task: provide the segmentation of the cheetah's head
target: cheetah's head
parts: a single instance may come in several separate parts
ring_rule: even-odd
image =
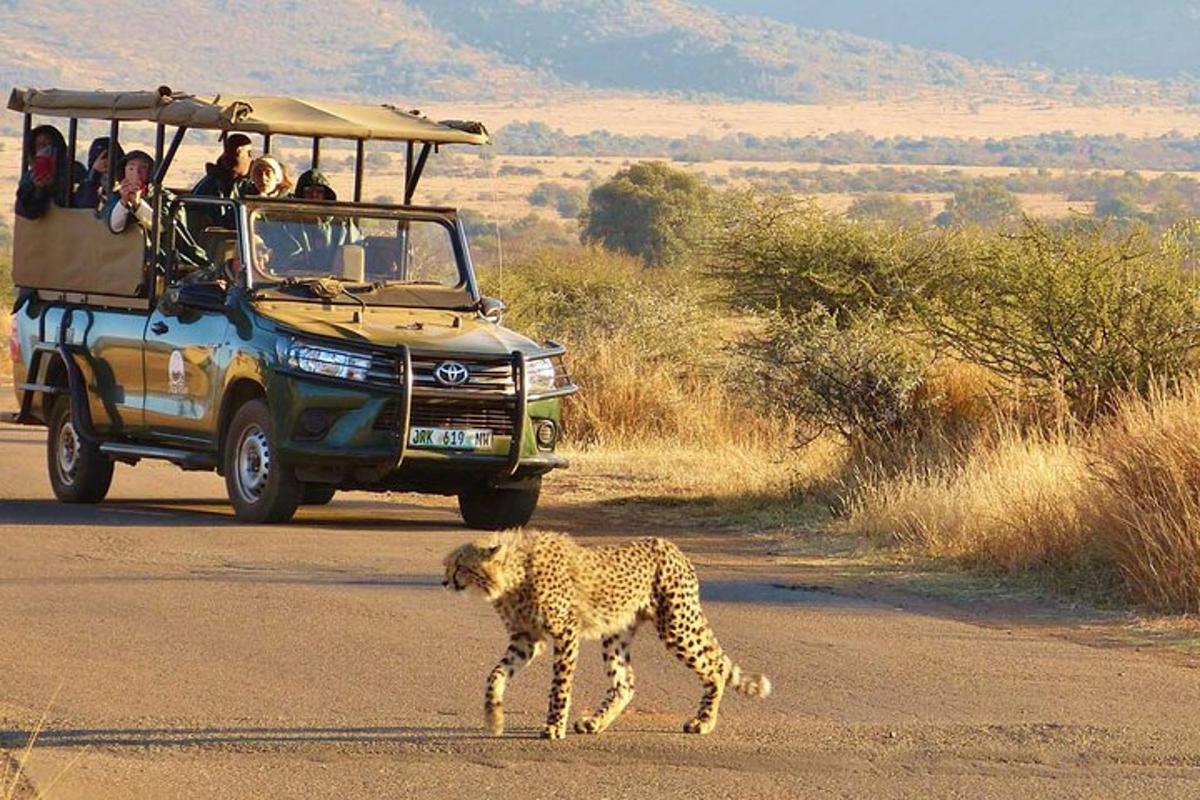
[[[448,554],[444,560],[445,572],[443,582],[444,588],[462,591],[472,587],[481,591],[490,598],[498,596],[502,591],[501,566],[497,557],[503,544],[471,542],[463,545]]]

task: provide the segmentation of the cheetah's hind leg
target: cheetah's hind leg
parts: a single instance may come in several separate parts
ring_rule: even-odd
[[[634,675],[631,663],[631,645],[636,629],[636,624],[622,633],[607,637],[603,641],[603,659],[611,685],[600,708],[591,716],[576,722],[575,727],[576,732],[584,734],[598,734],[608,728],[620,715],[631,701],[634,694]]]

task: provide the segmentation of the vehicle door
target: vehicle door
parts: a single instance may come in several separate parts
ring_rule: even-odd
[[[186,207],[200,202],[186,200],[165,217],[164,256],[167,266],[163,289],[146,325],[144,350],[145,398],[144,420],[149,436],[174,445],[202,447],[215,443],[222,365],[228,359],[230,319],[224,303],[227,298],[227,275],[225,271],[230,241],[237,243],[236,231],[207,227],[206,266],[184,262],[184,236],[191,247],[199,239],[187,233]],[[198,298],[205,302],[181,302],[182,297]]]

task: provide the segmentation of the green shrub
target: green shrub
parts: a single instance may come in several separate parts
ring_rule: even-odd
[[[1200,309],[1195,278],[1182,268],[1191,255],[1191,243],[1180,237],[1155,240],[1143,228],[1118,235],[1105,225],[1083,222],[1054,229],[1029,221],[1015,235],[965,234],[953,238],[954,246],[942,248],[940,263],[925,288],[929,301],[923,308],[923,318],[934,338],[975,362],[1021,382],[1035,382],[1059,387],[1080,419],[1089,419],[1110,408],[1117,395],[1129,388],[1144,395],[1155,381],[1176,377],[1196,365],[1200,340]]]
[[[728,196],[720,236],[711,242],[708,261],[712,272],[722,282],[729,303],[737,311],[805,314],[816,308],[826,309],[843,325],[868,310],[892,319],[907,316],[911,293],[919,288],[923,276],[937,259],[936,247],[939,240],[917,230],[880,223],[858,223],[824,212],[811,201],[787,197],[744,194]]]
[[[744,346],[755,366],[764,404],[807,423],[810,428],[836,431],[853,444],[887,441],[907,432],[913,423],[912,414],[929,360],[928,353],[911,340],[898,335],[881,315],[873,313],[846,322],[826,309],[815,308],[806,313],[786,312],[772,316],[764,331]]]

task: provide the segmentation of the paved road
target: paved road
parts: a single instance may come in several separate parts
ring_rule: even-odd
[[[672,534],[698,561],[710,616],[723,643],[744,665],[769,672],[777,692],[768,702],[728,699],[717,733],[703,739],[677,733],[698,699],[698,686],[645,631],[635,646],[639,686],[631,711],[607,734],[552,743],[531,738],[544,710],[549,663],[536,663],[510,688],[511,737],[491,739],[480,731],[482,679],[503,648],[504,636],[487,605],[440,589],[440,557],[469,536],[447,501],[408,504],[352,493],[324,509],[303,511],[291,526],[246,527],[232,521],[216,476],[185,474],[165,465],[119,467],[109,503],[93,508],[55,504],[44,475],[43,431],[0,425],[0,748],[18,749],[51,699],[50,718],[26,769],[35,786],[55,798],[506,797],[1171,797],[1200,796],[1200,686],[1195,672],[1133,651],[1089,648],[1022,627],[982,627],[829,593],[784,588],[812,577],[713,534]],[[592,541],[646,531],[605,530],[597,514],[552,496],[547,519]],[[596,644],[585,646],[576,707],[596,701],[603,690]]]

